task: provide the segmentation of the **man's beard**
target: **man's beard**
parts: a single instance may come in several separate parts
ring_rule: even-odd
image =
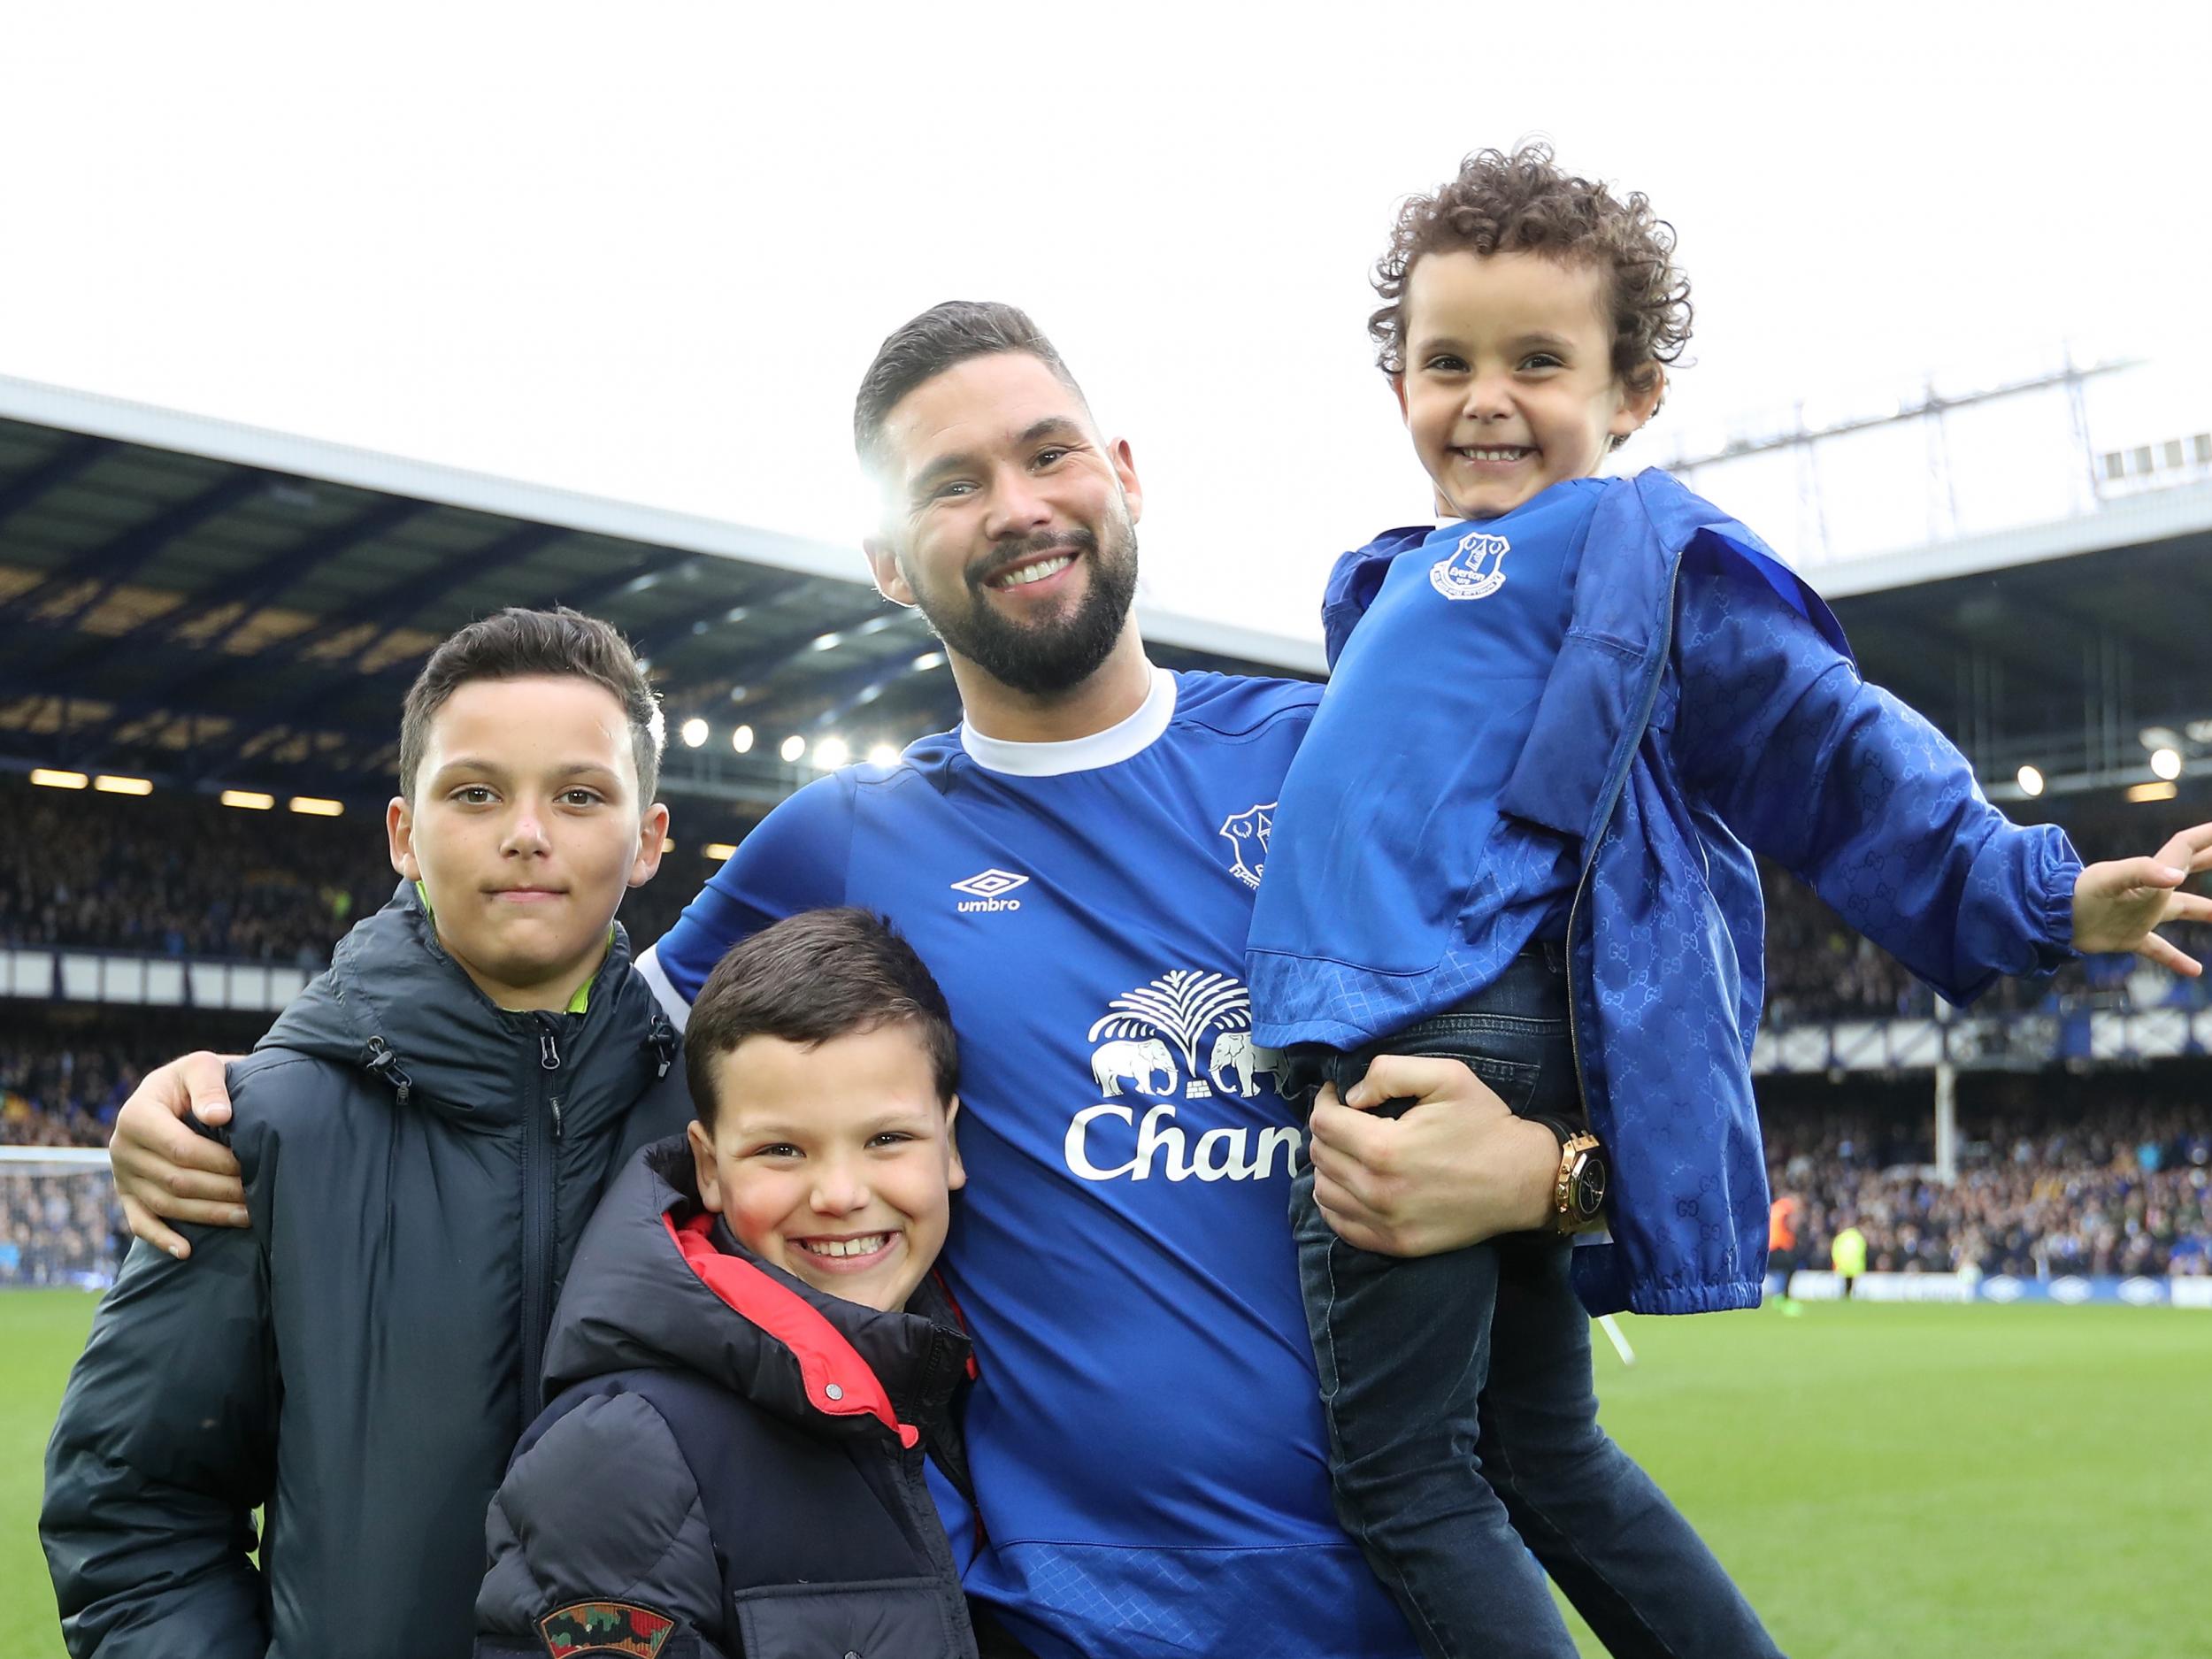
[[[1119,637],[1134,598],[1138,572],[1135,528],[1125,514],[1116,514],[1104,543],[1089,529],[1055,533],[996,545],[967,570],[964,605],[940,603],[914,586],[918,609],[944,645],[1014,691],[1041,699],[1064,694],[1083,683],[1106,661]],[[1026,624],[1013,622],[992,604],[984,580],[1016,558],[1056,551],[1071,552],[1090,567],[1083,595],[1071,610]]]

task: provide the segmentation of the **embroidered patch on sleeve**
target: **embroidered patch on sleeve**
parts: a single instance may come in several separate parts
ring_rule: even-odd
[[[676,1626],[674,1618],[634,1604],[604,1601],[580,1602],[557,1609],[538,1622],[550,1659],[582,1659],[585,1655],[618,1655],[641,1659],[655,1659]]]

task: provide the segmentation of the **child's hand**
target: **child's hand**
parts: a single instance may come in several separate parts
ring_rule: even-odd
[[[1560,1148],[1549,1128],[1513,1116],[1499,1095],[1458,1060],[1381,1056],[1344,1100],[1325,1086],[1311,1115],[1310,1145],[1317,1205],[1337,1234],[1356,1248],[1394,1256],[1422,1256],[1464,1247],[1500,1234],[1539,1228],[1549,1217]],[[1373,1116],[1371,1109],[1396,1097],[1417,1102],[1397,1119]]]
[[[2212,869],[2212,824],[2202,824],[2175,834],[2154,857],[2102,862],[2084,867],[2074,891],[2072,945],[2084,953],[2131,952],[2180,974],[2193,977],[2203,972],[2200,964],[2153,931],[2167,922],[2212,920],[2212,898],[2177,891],[2192,873]]]

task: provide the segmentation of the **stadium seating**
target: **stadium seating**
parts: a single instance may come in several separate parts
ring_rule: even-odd
[[[133,799],[35,788],[12,779],[0,779],[0,946],[65,946],[168,956],[243,959],[319,969],[352,920],[387,902],[396,879],[387,860],[382,824],[357,813],[336,819],[231,810],[203,797],[169,792]],[[714,868],[693,845],[680,844],[659,879],[629,895],[621,918],[640,950],[664,932]]]
[[[1776,1190],[1795,1193],[1804,1204],[1802,1264],[1824,1268],[1835,1233],[1852,1220],[1868,1239],[1868,1268],[1877,1271],[1978,1272],[2033,1279],[2069,1274],[2193,1276],[2212,1273],[2212,1102],[2141,1097],[2110,1079],[2090,1087],[2061,1073],[2014,1091],[2021,1097],[1985,1118],[1962,1118],[1958,1179],[1947,1186],[1934,1179],[1932,1115],[1884,1114],[1855,1108],[1767,1109],[1765,1125]]]

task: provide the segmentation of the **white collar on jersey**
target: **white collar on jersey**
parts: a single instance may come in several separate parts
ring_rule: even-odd
[[[963,749],[979,765],[989,771],[1018,776],[1048,777],[1102,768],[1129,759],[1145,749],[1164,733],[1177,707],[1177,685],[1172,672],[1155,665],[1151,689],[1139,709],[1119,722],[1099,732],[1071,740],[1036,742],[1016,741],[989,737],[964,723],[959,729]]]

